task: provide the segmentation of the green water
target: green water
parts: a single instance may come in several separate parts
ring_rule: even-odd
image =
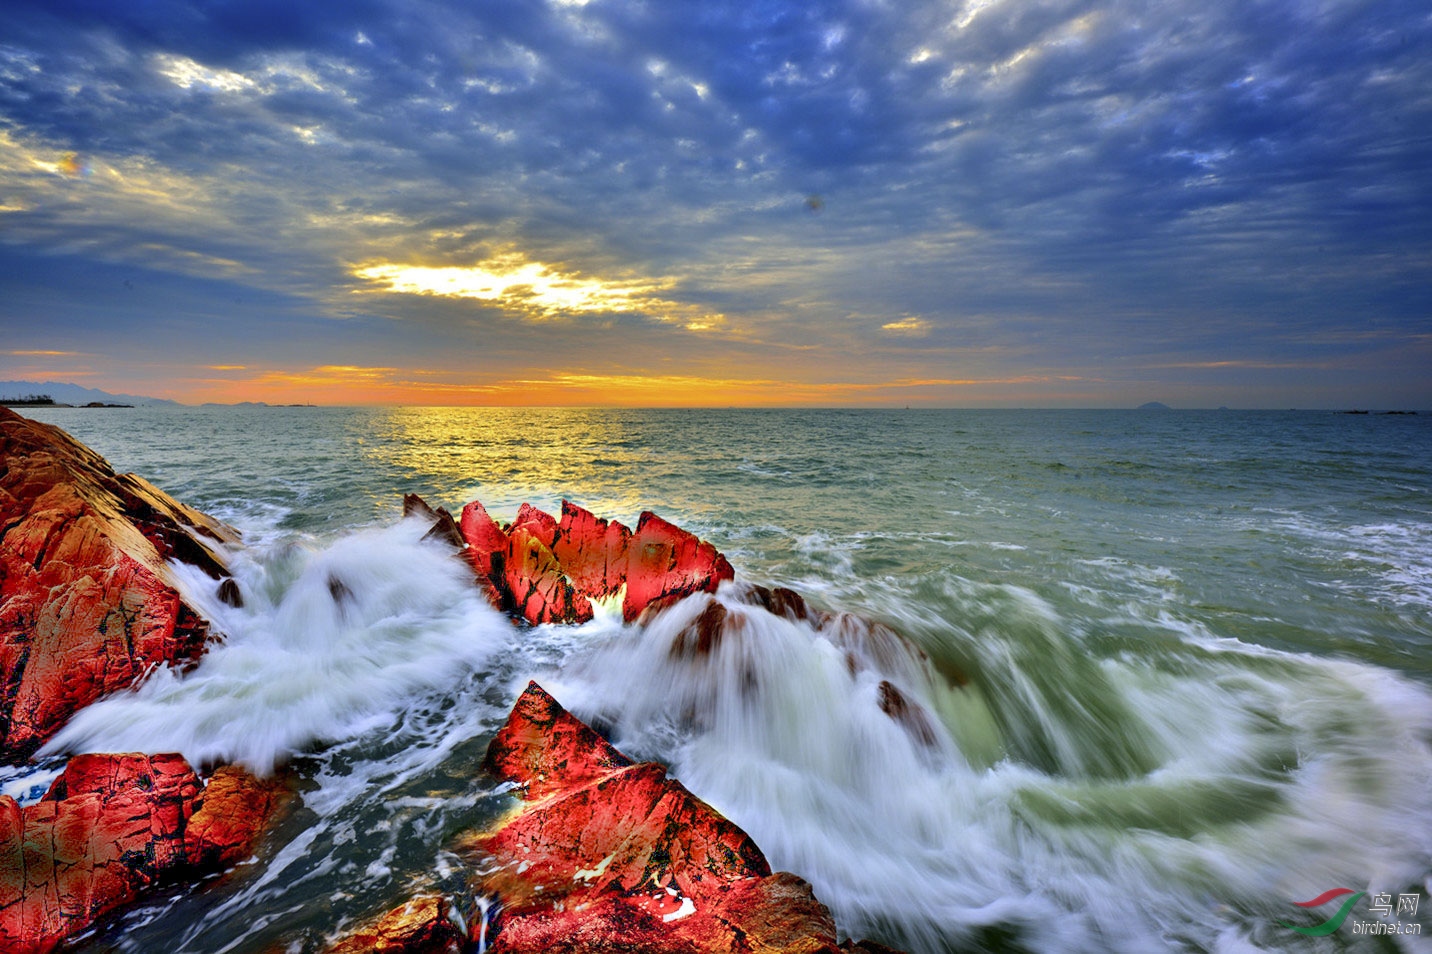
[[[920,951],[1419,950],[1345,929],[1315,940],[1281,926],[1323,920],[1292,905],[1334,886],[1418,896],[1425,924],[1432,832],[1432,417],[1289,412],[595,410],[199,408],[110,410],[27,409],[188,502],[240,526],[249,546],[236,562],[241,581],[267,599],[244,615],[213,609],[236,654],[254,639],[315,654],[345,646],[411,654],[422,674],[351,673],[317,688],[296,680],[292,707],[246,684],[241,662],[217,659],[206,676],[106,714],[89,747],[113,747],[137,738],[208,756],[244,737],[243,758],[286,764],[305,780],[305,806],[251,868],[221,887],[144,907],[90,940],[88,950],[316,950],[325,931],[399,900],[417,883],[464,891],[444,839],[495,808],[473,765],[524,679],[535,675],[634,754],[657,759],[750,832],[776,864],[809,878],[845,929]],[[562,497],[629,524],[646,508],[700,533],[728,555],[742,580],[793,587],[824,608],[859,612],[889,623],[928,652],[932,674],[916,693],[942,727],[936,753],[905,752],[871,705],[873,684],[843,681],[815,633],[771,627],[740,664],[764,677],[759,698],[693,726],[669,718],[672,700],[719,689],[721,674],[670,671],[658,632],[638,633],[605,619],[576,631],[516,631],[443,589],[415,585],[416,543],[392,529],[405,491],[454,509],[475,498],[504,520],[525,500],[555,512]],[[392,583],[398,595],[355,624],[307,617],[312,577],[327,566]],[[266,726],[262,712],[282,711],[285,731]],[[211,730],[191,725],[211,705]]]

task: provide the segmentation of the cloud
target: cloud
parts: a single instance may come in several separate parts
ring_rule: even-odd
[[[891,334],[918,337],[923,337],[930,330],[930,323],[921,318],[916,316],[908,316],[898,320],[881,324],[881,330]]]
[[[888,379],[989,379],[1169,364],[1193,373],[1322,360],[1329,336],[1432,330],[1432,171],[1420,130],[1432,125],[1432,25],[1412,0],[1377,5],[1115,0],[707,3],[698,8],[608,0],[587,3],[145,3],[16,0],[0,50],[0,256],[45,263],[51,306],[25,274],[0,287],[7,332],[64,310],[67,342],[179,337],[203,365],[230,357],[198,348],[206,322],[257,339],[288,321],[300,359],[319,367],[325,346],[356,367],[481,349],[483,362],[577,361],[585,355],[650,370],[659,357],[694,379],[710,360],[746,367],[826,374],[875,353]],[[167,311],[116,303],[111,275],[142,269],[143,293],[164,297]],[[124,326],[104,330],[105,307],[120,307]],[[249,349],[232,362],[261,367],[265,354]],[[1370,338],[1367,354],[1396,354]]]
[[[494,303],[529,320],[546,320],[577,315],[641,314],[656,321],[675,322],[692,331],[709,331],[724,324],[724,316],[660,296],[678,285],[675,279],[615,279],[586,276],[557,266],[529,260],[522,252],[507,251],[471,266],[431,266],[376,263],[353,268],[353,275],[382,290],[394,293],[473,299]]]

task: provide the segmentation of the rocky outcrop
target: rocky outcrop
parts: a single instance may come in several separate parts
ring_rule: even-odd
[[[29,757],[77,710],[109,692],[131,686],[155,665],[193,662],[203,652],[208,626],[179,596],[165,561],[180,560],[200,567],[216,580],[228,574],[213,545],[238,539],[236,531],[176,501],[140,477],[115,474],[100,456],[57,429],[0,408],[0,759],[13,762]],[[241,598],[232,586],[230,599]]]
[[[22,807],[7,796],[0,796],[0,949],[17,954],[48,951],[114,910],[159,888],[225,870],[248,857],[265,826],[286,799],[286,790],[276,781],[262,781],[235,767],[219,768],[205,785],[180,755],[76,755],[40,801]]]
[[[348,933],[325,949],[325,954],[461,954],[468,948],[467,937],[452,918],[448,899],[435,895],[419,896]]]
[[[635,764],[562,707],[535,683],[530,683],[489,748],[485,766],[497,776],[519,784],[522,801],[516,811],[493,828],[466,836],[461,847],[482,857],[474,893],[496,897],[499,907],[485,937],[492,952],[567,952],[571,954],[624,951],[834,954],[838,949],[832,917],[804,881],[789,873],[773,873],[751,838],[652,763]]]
[[[647,511],[640,515],[635,531],[616,521],[606,521],[564,500],[560,520],[525,503],[511,524],[502,528],[476,500],[464,507],[458,524],[474,572],[488,586],[495,606],[532,624],[555,622],[580,623],[593,618],[592,602],[622,594],[623,618],[633,622],[651,603],[714,589],[735,574],[729,562],[709,543]]]
[[[939,748],[939,717],[919,700],[928,697],[937,683],[950,688],[966,686],[968,677],[950,664],[937,668],[923,649],[885,624],[853,613],[833,613],[809,607],[799,594],[789,589],[738,584],[725,591],[720,598],[708,595],[678,604],[665,600],[651,604],[638,619],[639,624],[649,627],[662,619],[668,659],[686,665],[703,666],[726,650],[740,656],[739,641],[760,637],[756,617],[763,612],[794,622],[800,622],[839,651],[852,678],[864,672],[879,674],[877,701],[882,712],[903,729],[918,746]],[[740,679],[743,693],[756,689],[754,673]]]

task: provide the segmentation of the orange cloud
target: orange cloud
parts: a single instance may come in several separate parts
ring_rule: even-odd
[[[480,381],[462,380],[459,372],[430,369],[330,365],[301,370],[268,370],[242,378],[190,379],[198,400],[228,402],[253,401],[347,405],[627,406],[632,407],[817,406],[903,404],[914,402],[949,404],[981,399],[995,393],[1010,400],[1023,397],[1007,393],[1011,386],[1062,384],[1081,379],[1064,376],[1029,375],[999,378],[907,378],[868,382],[806,382],[763,377],[748,378],[694,374],[599,373],[583,371],[544,371],[524,376]]]

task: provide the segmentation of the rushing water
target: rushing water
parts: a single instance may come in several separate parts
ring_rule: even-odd
[[[247,543],[232,559],[247,601],[241,610],[219,604],[202,576],[187,588],[224,638],[189,675],[157,674],[143,688],[80,713],[56,743],[62,750],[180,750],[200,765],[236,759],[262,771],[282,765],[299,777],[303,803],[250,864],[218,883],[148,903],[83,943],[85,952],[312,952],[332,932],[424,888],[448,891],[468,910],[462,866],[446,850],[455,832],[492,816],[505,803],[476,765],[521,687],[533,677],[634,757],[656,759],[752,835],[775,865],[806,877],[846,931],[918,952],[1427,951],[1428,938],[1356,935],[1371,899],[1330,937],[1306,938],[1283,924],[1315,925],[1337,907],[1295,908],[1333,886],[1420,901],[1388,920],[1432,931],[1432,417],[1289,412],[783,411],[197,408],[33,411],[185,501],[239,526]],[[454,509],[476,497],[503,520],[525,499],[554,513],[563,497],[627,523],[649,508],[713,541],[731,560],[741,581],[793,587],[818,606],[873,616],[917,642],[929,658],[869,651],[853,666],[835,636],[719,598],[748,621],[744,635],[699,661],[672,650],[689,604],[641,630],[608,613],[582,627],[517,629],[488,608],[451,557],[399,516],[404,491]],[[880,682],[891,681],[933,718],[923,739],[880,710]],[[43,783],[44,773],[8,781],[12,792]]]

